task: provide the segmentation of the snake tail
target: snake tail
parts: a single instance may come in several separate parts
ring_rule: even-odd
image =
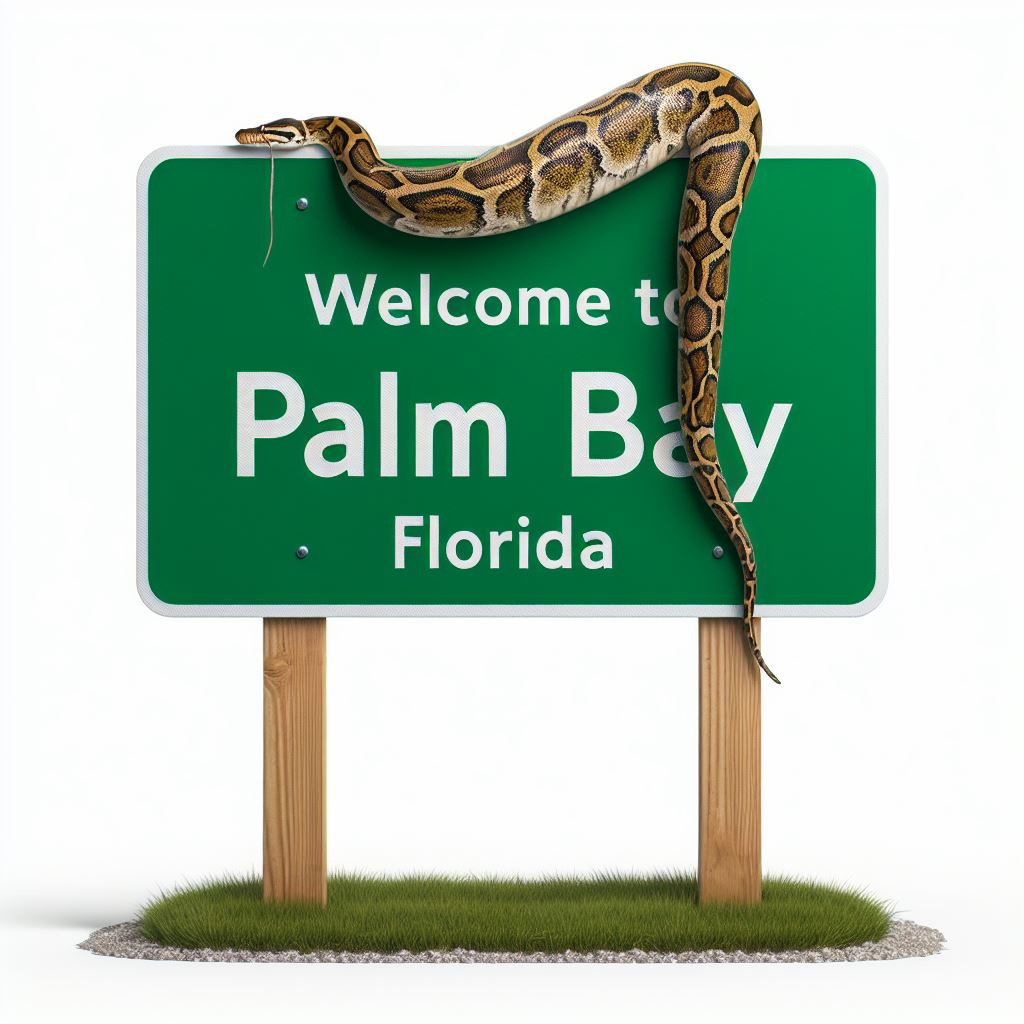
[[[402,167],[383,160],[365,128],[351,118],[328,116],[301,121],[282,119],[236,133],[236,140],[242,144],[322,145],[330,152],[347,193],[366,214],[397,230],[430,237],[468,238],[516,230],[565,214],[625,185],[676,155],[689,154],[689,165],[678,225],[679,348],[678,354],[680,421],[684,449],[700,494],[727,533],[739,557],[743,586],[743,625],[751,655],[772,680],[779,681],[763,660],[754,627],[757,574],[752,543],[726,484],[715,444],[715,414],[731,250],[738,218],[753,179],[761,148],[761,116],[757,100],[744,82],[730,72],[714,65],[690,63],[667,66],[643,75],[514,140],[470,160],[419,168]]]

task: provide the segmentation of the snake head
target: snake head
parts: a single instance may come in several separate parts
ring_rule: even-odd
[[[254,128],[240,129],[235,135],[236,142],[245,145],[270,145],[281,148],[298,148],[309,142],[310,134],[304,121],[288,118],[281,118]]]

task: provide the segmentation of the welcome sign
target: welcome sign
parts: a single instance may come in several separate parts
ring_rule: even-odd
[[[736,614],[742,593],[735,556],[690,479],[677,427],[675,241],[686,163],[675,159],[625,188],[566,216],[508,235],[466,240],[417,238],[393,231],[363,215],[344,194],[330,159],[308,149],[276,159],[275,243],[266,267],[268,166],[265,153],[233,148],[158,151],[141,167],[139,189],[139,589],[147,604],[166,615],[488,614]],[[860,614],[876,604],[884,591],[884,359],[879,231],[883,205],[875,172],[860,156],[770,155],[762,161],[736,236],[722,361],[718,434],[723,469],[754,542],[759,564],[759,614]],[[439,151],[395,161],[422,165],[452,158]]]

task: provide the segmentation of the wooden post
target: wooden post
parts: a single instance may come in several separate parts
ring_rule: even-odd
[[[327,900],[325,805],[325,736],[326,620],[322,618],[265,618],[264,631],[264,900],[268,902],[304,902],[325,905]]]
[[[761,899],[760,700],[761,688],[760,671],[747,646],[741,620],[732,618],[703,618],[699,620],[699,830],[698,879],[700,903],[759,903]],[[755,620],[755,631],[760,637],[759,620]]]

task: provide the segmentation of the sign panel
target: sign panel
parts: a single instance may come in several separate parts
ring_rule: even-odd
[[[274,245],[267,263],[269,169],[265,152],[228,147],[157,151],[141,167],[139,182],[139,592],[160,613],[188,615],[499,614],[734,615],[740,612],[741,584],[735,556],[689,477],[676,426],[675,238],[687,161],[675,160],[583,209],[525,230],[481,239],[430,239],[399,234],[362,214],[344,193],[331,160],[318,149],[276,156]],[[722,362],[718,435],[723,468],[756,547],[762,615],[859,615],[879,603],[885,582],[884,337],[884,197],[872,161],[860,155],[794,153],[764,157],[736,233]],[[422,166],[452,157],[439,150],[388,158]]]

